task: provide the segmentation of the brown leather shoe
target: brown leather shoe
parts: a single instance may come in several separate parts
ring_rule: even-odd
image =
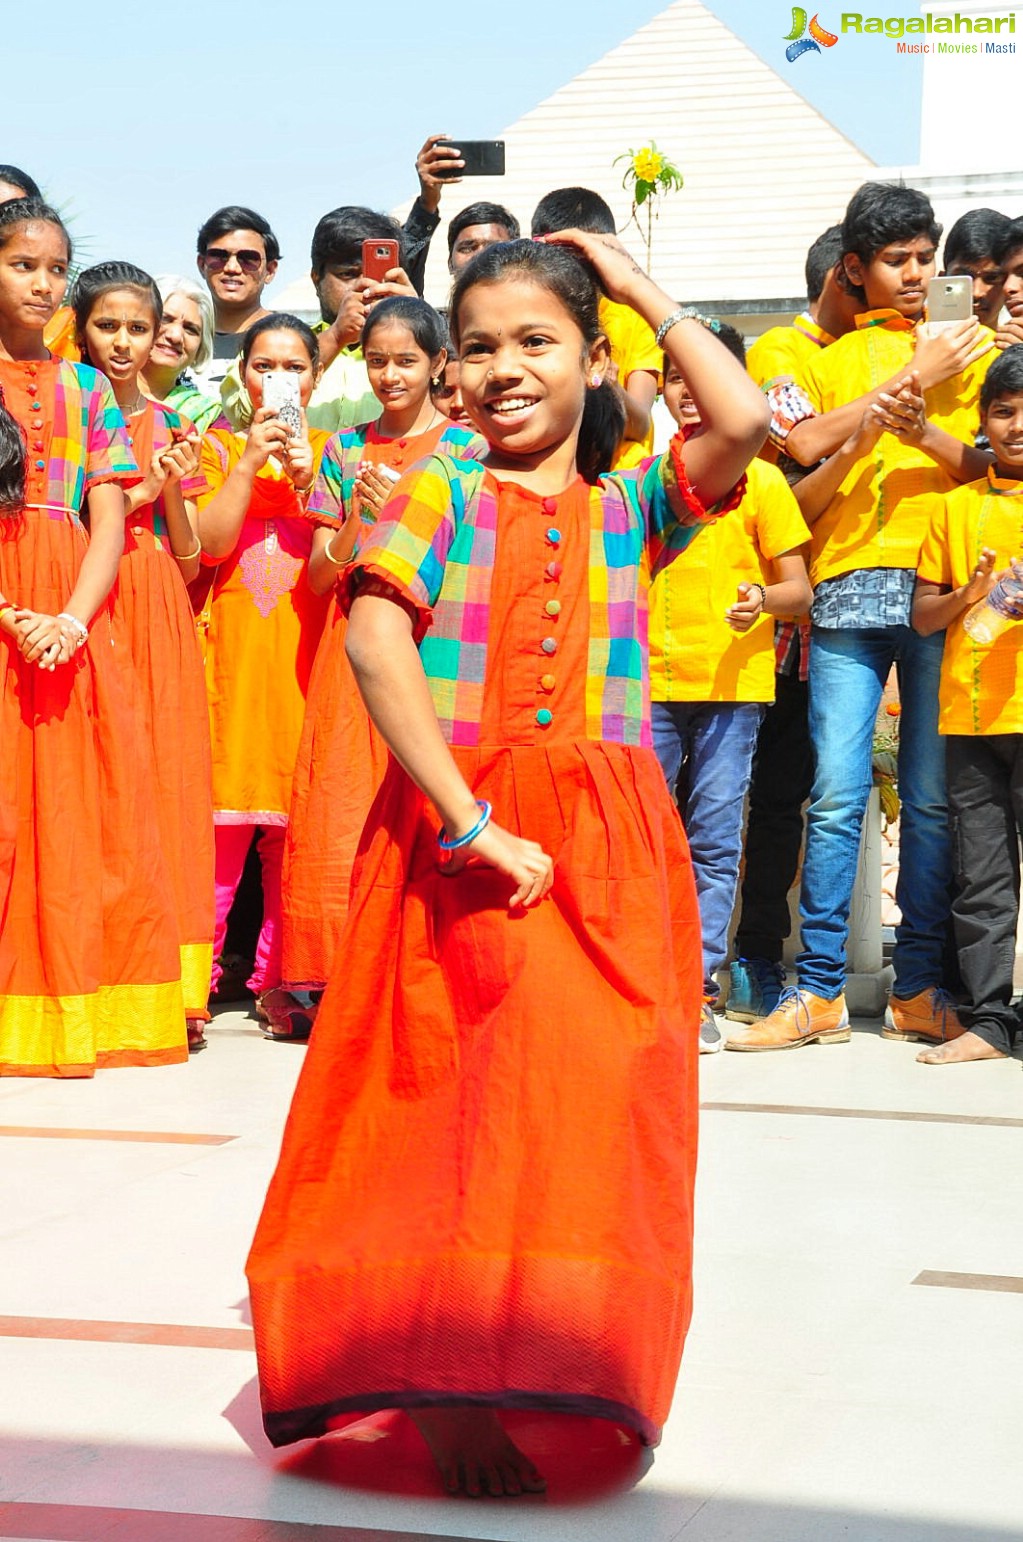
[[[960,1037],[966,1030],[958,1017],[951,997],[939,988],[932,988],[907,999],[890,996],[881,1036],[887,1039],[935,1044],[951,1041]]]
[[[785,991],[774,1011],[743,1031],[728,1037],[724,1048],[737,1051],[762,1051],[786,1049],[813,1042],[822,1043],[848,1042],[852,1036],[843,994],[830,1001],[803,989],[796,988]]]

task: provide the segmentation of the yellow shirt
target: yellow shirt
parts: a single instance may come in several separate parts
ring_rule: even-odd
[[[790,325],[771,328],[752,343],[747,351],[747,369],[757,385],[766,390],[773,384],[791,380],[801,384],[807,368],[818,356],[821,351],[835,341],[806,311],[794,318]]]
[[[1011,558],[1023,555],[1023,482],[1000,480],[991,471],[987,479],[960,486],[944,496],[931,500],[932,520],[920,552],[918,578],[955,589],[969,582],[984,546],[996,550],[995,572],[1007,567]],[[1023,734],[1023,623],[1012,625],[990,645],[978,645],[958,619],[948,629],[945,639],[939,693],[939,732],[946,734]]]
[[[663,353],[656,343],[654,332],[632,307],[602,298],[599,303],[600,326],[608,337],[613,361],[617,365],[618,383],[625,389],[631,374],[640,371],[653,373],[659,387],[663,362]],[[643,441],[624,440],[616,455],[612,466],[614,470],[628,469],[637,465],[653,451],[653,425]]]
[[[831,503],[814,525],[810,575],[813,584],[851,571],[881,567],[914,569],[927,526],[926,497],[948,493],[955,484],[925,453],[884,432],[873,449],[851,468]],[[915,326],[893,311],[873,311],[857,316],[857,328],[823,350],[808,368],[803,384],[817,411],[825,413],[871,391],[898,372],[910,369],[916,342]],[[961,373],[925,392],[927,415],[936,425],[966,443],[973,444],[979,425],[979,390],[995,352],[991,350]],[[988,329],[981,329],[986,340],[994,340]]]
[[[746,633],[735,633],[724,619],[726,610],[737,601],[737,585],[742,581],[775,582],[770,566],[774,558],[800,548],[810,535],[791,490],[779,470],[756,458],[747,468],[747,491],[736,509],[706,528],[689,548],[655,577],[651,590],[649,627],[651,696],[656,701],[705,701],[772,702],[775,694],[774,617],[762,614]]]

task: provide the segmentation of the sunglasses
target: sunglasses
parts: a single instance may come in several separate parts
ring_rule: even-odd
[[[264,255],[255,250],[245,249],[233,252],[221,248],[213,247],[206,250],[203,254],[203,260],[207,269],[212,272],[221,272],[233,258],[241,269],[246,274],[253,275],[259,272],[264,262]]]

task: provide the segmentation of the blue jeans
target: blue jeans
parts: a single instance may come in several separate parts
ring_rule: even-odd
[[[797,959],[799,985],[824,998],[833,999],[843,990],[848,922],[864,812],[872,783],[872,740],[883,688],[893,663],[897,666],[901,703],[898,787],[902,808],[900,823],[900,869],[896,898],[902,913],[894,954],[895,994],[905,999],[942,983],[950,914],[951,856],[946,794],[944,745],[937,732],[939,680],[944,633],[921,638],[908,626],[854,630],[812,628],[809,671],[809,714],[816,769],[808,814],[801,892],[802,950]]]
[[[766,707],[759,703],[653,702],[652,707],[653,745],[670,790],[676,796],[689,842],[701,918],[705,998],[714,999],[719,995],[715,974],[727,961],[729,928],[735,899],[742,848],[743,814],[759,728]]]

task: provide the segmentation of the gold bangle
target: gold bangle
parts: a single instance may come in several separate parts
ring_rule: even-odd
[[[349,564],[352,559],[348,557],[344,559],[337,559],[332,553],[330,549],[334,536],[338,531],[333,531],[329,537],[323,549],[326,557],[331,564],[340,568]]]
[[[196,537],[196,544],[193,551],[185,555],[181,555],[171,552],[177,562],[182,562],[190,561],[201,555],[202,550],[201,541]]]

